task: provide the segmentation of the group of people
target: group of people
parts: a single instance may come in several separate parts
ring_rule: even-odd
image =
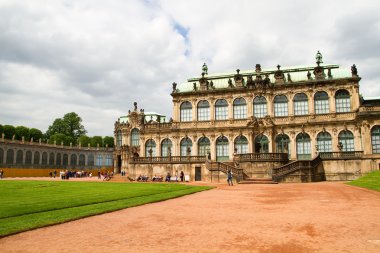
[[[171,174],[168,172],[165,179],[165,182],[175,181],[178,182],[178,178],[177,174],[178,174],[177,172],[175,176],[174,177],[174,181],[172,178]],[[185,180],[185,176],[183,171],[180,172],[179,180],[180,178],[180,182],[184,182]]]
[[[63,180],[67,180],[70,178],[77,178],[88,177],[92,177],[92,172],[84,171],[77,171],[61,170],[60,173],[60,178]],[[50,178],[54,178],[57,176],[57,172],[55,169],[54,171],[50,171],[49,174]]]
[[[98,173],[98,179],[100,179],[104,181],[106,181],[110,180],[113,176],[114,173],[112,171],[108,171],[104,172],[99,170]]]
[[[149,178],[147,175],[142,175],[140,174],[137,179],[138,182],[147,182]]]

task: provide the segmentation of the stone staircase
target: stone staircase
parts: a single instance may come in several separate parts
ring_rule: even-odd
[[[108,181],[111,182],[132,182],[127,178],[129,177],[123,176],[120,175],[122,174],[114,174],[114,176]]]
[[[237,183],[240,184],[278,184],[278,183],[274,181],[270,178],[245,178],[245,179]]]

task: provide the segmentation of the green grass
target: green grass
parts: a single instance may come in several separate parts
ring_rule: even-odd
[[[380,171],[373,171],[363,176],[358,179],[347,183],[347,184],[360,187],[378,191],[380,191]]]
[[[211,187],[182,185],[180,184],[119,183],[77,182],[64,182],[60,181],[56,182],[46,181],[0,181],[0,237],[36,228],[65,222],[93,215],[109,212],[126,208],[169,199],[205,190],[211,189]]]

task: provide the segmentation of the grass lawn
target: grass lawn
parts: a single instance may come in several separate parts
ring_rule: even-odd
[[[357,186],[373,190],[380,191],[380,171],[373,171],[363,176],[358,179],[347,183],[348,184],[350,185]]]
[[[82,182],[76,182],[26,181],[0,181],[0,237],[11,234],[36,228],[69,221],[98,214],[119,210],[125,208],[169,199],[205,190],[211,189],[213,187],[197,186],[192,186],[180,184],[173,184],[127,183]]]

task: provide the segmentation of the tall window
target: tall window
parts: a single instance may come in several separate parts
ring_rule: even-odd
[[[13,164],[14,157],[14,153],[13,149],[9,149],[7,150],[6,163],[9,164]]]
[[[225,161],[229,160],[229,154],[228,149],[229,144],[228,140],[225,136],[221,136],[217,138],[216,143],[216,157],[217,161]]]
[[[327,93],[323,91],[319,91],[315,93],[314,98],[314,106],[315,114],[324,114],[329,113],[329,98]]]
[[[88,157],[88,166],[94,166],[94,155],[90,154]]]
[[[198,115],[198,121],[209,121],[210,119],[210,106],[208,101],[204,100],[203,100],[198,103],[197,113]]]
[[[281,153],[286,153],[290,154],[290,147],[291,147],[290,143],[290,139],[288,135],[284,134],[280,134],[275,137],[276,146],[276,152]]]
[[[192,121],[192,106],[190,102],[186,101],[182,103],[180,107],[180,121],[183,122],[187,122]]]
[[[210,150],[210,140],[206,137],[201,137],[198,141],[198,155],[201,156],[206,156]]]
[[[306,115],[309,113],[308,106],[308,98],[306,94],[302,93],[299,93],[294,96],[294,115]]]
[[[188,151],[190,151],[189,155],[190,154],[191,155],[192,142],[190,138],[186,137],[181,140],[180,147],[180,155],[182,156],[186,156],[188,155]]]
[[[338,90],[335,95],[335,98],[336,112],[349,112],[351,111],[350,96],[349,92],[346,90]]]
[[[131,146],[139,146],[140,131],[136,128],[134,128],[131,132]]]
[[[321,152],[332,152],[332,139],[331,135],[327,132],[321,132],[317,135],[317,139],[318,151]]]
[[[108,166],[112,166],[113,164],[113,162],[112,155],[108,154],[106,156],[106,164],[104,165]]]
[[[0,164],[3,164],[4,156],[4,151],[1,147],[0,149]]]
[[[308,134],[304,133],[299,133],[296,138],[297,158],[298,159],[300,160],[311,159],[311,142],[310,137]]]
[[[62,159],[62,157],[60,153],[58,153],[56,157],[56,163],[54,164],[58,165],[61,165]]]
[[[68,164],[68,154],[63,154],[63,159],[62,164],[65,166],[69,165]]]
[[[254,112],[254,116],[257,118],[261,118],[265,117],[268,113],[267,112],[267,102],[265,97],[261,96],[257,96],[253,101]]]
[[[26,151],[25,164],[32,164],[32,152],[30,151]]]
[[[247,116],[247,107],[246,102],[244,98],[238,98],[234,100],[233,105],[233,111],[234,119],[245,119]]]
[[[54,153],[51,152],[49,156],[49,165],[54,165]]]
[[[40,154],[37,150],[34,154],[34,159],[33,164],[39,164],[40,162]]]
[[[268,146],[269,141],[266,135],[261,134],[257,136],[256,135],[255,142],[255,152],[258,153],[268,153],[269,151],[269,144]]]
[[[74,154],[71,155],[70,164],[72,166],[76,166],[77,164],[77,156]]]
[[[344,130],[339,133],[338,138],[339,143],[343,145],[342,147],[342,151],[344,152],[349,151],[355,151],[354,142],[354,138],[353,133],[347,130]]]
[[[223,99],[220,99],[216,101],[215,106],[215,119],[218,120],[226,120],[228,117],[228,105],[227,101]]]
[[[103,160],[103,158],[101,154],[98,154],[96,157],[96,161],[95,165],[98,166],[102,166]]]
[[[371,131],[371,138],[372,148],[372,152],[376,154],[379,153],[380,153],[380,126],[374,126]]]
[[[161,156],[166,157],[170,155],[171,155],[172,149],[172,141],[169,139],[168,138],[164,139],[161,143]]]
[[[149,156],[155,157],[156,155],[156,144],[154,140],[150,139],[146,142],[145,147],[145,156],[147,157],[151,157]]]
[[[47,165],[48,161],[48,156],[46,152],[43,152],[42,155],[42,165]]]
[[[288,100],[286,96],[284,95],[279,95],[274,98],[274,114],[276,117],[281,116],[288,116]]]
[[[248,141],[246,137],[242,135],[241,135],[237,137],[236,136],[234,143],[234,149],[236,150],[237,154],[243,154],[248,153]]]
[[[18,150],[16,154],[16,163],[18,164],[22,164],[23,162],[23,152],[22,150]]]
[[[117,147],[121,147],[122,145],[122,134],[121,130],[118,130],[117,133]]]

